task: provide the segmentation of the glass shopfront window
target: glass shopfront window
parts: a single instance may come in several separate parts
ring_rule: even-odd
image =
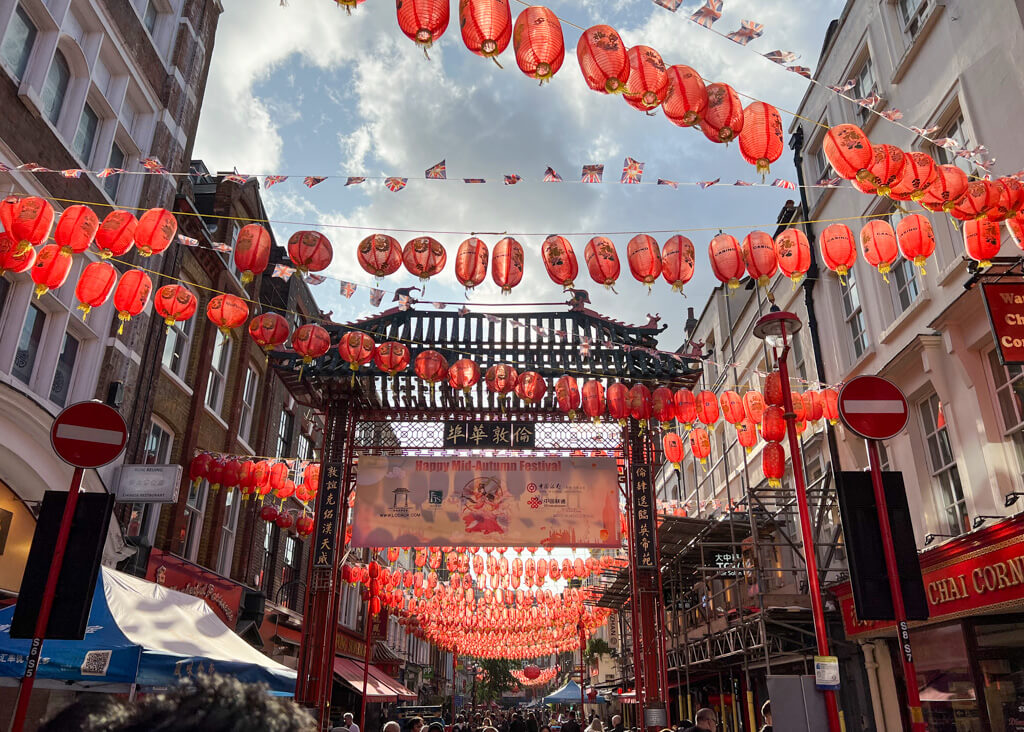
[[[1024,627],[1017,616],[976,623],[973,628],[976,642],[980,681],[984,690],[984,701],[991,730],[1006,730],[1010,732],[1024,732]]]
[[[929,732],[984,732],[980,715],[974,681],[969,660],[968,647],[962,624],[954,623],[910,631],[924,718]],[[899,661],[894,655],[894,664]]]

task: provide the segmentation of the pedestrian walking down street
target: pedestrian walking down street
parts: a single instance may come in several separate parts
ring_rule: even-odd
[[[773,728],[771,706],[770,700],[764,703],[761,710],[762,716],[764,720],[764,725],[759,732],[773,732]]]
[[[703,708],[697,711],[695,718],[695,724],[683,732],[715,732],[718,722],[717,715],[713,709],[707,708]]]

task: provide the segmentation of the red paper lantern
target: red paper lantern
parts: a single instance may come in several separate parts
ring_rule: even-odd
[[[624,95],[626,102],[631,106],[641,111],[645,111],[656,108],[664,99],[667,91],[668,81],[665,64],[659,53],[653,48],[641,44],[628,49],[627,56],[629,63],[629,74]]]
[[[591,278],[597,283],[613,289],[620,273],[620,264],[614,244],[604,236],[595,236],[587,244],[584,251],[585,259]]]
[[[393,274],[402,264],[403,258],[401,244],[394,238],[384,234],[372,234],[361,241],[357,248],[357,258],[361,267],[370,274],[378,278]]]
[[[681,464],[685,456],[684,449],[684,444],[680,436],[673,432],[666,432],[663,437],[663,447],[666,461],[671,462],[675,470],[681,470]]]
[[[988,180],[981,179],[971,181],[968,185],[964,195],[950,212],[953,217],[965,221],[985,217],[989,211],[996,207],[999,201],[1000,190]]]
[[[260,508],[259,515],[261,519],[269,523],[273,522],[277,519],[278,513],[278,509],[270,503],[267,503]]]
[[[447,377],[448,369],[448,364],[446,359],[438,352],[434,350],[424,350],[415,358],[414,365],[414,370],[417,376],[433,386]]]
[[[314,530],[315,523],[313,517],[304,515],[296,519],[295,525],[296,533],[301,537],[305,538],[311,536]]]
[[[412,239],[406,245],[403,251],[403,261],[406,268],[409,272],[419,277],[422,282],[441,272],[445,266],[447,257],[445,250],[441,243],[432,237],[425,236]]]
[[[912,214],[905,217],[898,222],[896,229],[899,248],[905,258],[911,261],[920,268],[922,275],[926,274],[924,266],[925,261],[934,252],[936,243],[932,227],[929,220],[921,214]]]
[[[84,253],[92,243],[99,228],[99,220],[95,213],[85,205],[73,205],[64,210],[54,231],[54,241],[60,248],[62,255],[69,256],[74,253]]]
[[[557,403],[560,410],[568,414],[571,418],[575,418],[576,410],[580,408],[581,404],[581,394],[577,381],[574,377],[567,375],[563,375],[555,382],[555,394]]]
[[[514,391],[518,378],[518,374],[514,368],[505,364],[499,364],[489,368],[485,375],[485,380],[490,391],[502,396]]]
[[[785,438],[786,432],[786,426],[783,409],[775,405],[765,408],[761,423],[762,435],[763,439],[769,442],[779,442]]]
[[[105,259],[114,256],[121,256],[129,251],[135,242],[135,234],[138,223],[137,219],[131,212],[122,210],[114,210],[105,217],[96,234],[96,242],[101,257]]]
[[[900,180],[892,186],[889,195],[893,200],[905,201],[909,200],[918,201],[924,196],[927,190],[934,182],[937,176],[936,164],[930,156],[922,152],[911,152],[905,154],[903,171]]]
[[[811,254],[809,241],[802,230],[791,228],[784,231],[775,238],[774,248],[780,270],[796,285],[806,274],[811,264]]]
[[[666,70],[667,86],[662,108],[665,115],[673,124],[682,127],[690,127],[699,123],[708,103],[708,95],[704,81],[697,71],[687,65],[673,65]]]
[[[755,424],[760,424],[762,420],[766,405],[763,395],[759,391],[751,389],[745,392],[742,399],[746,418]]]
[[[841,178],[848,180],[858,179],[862,181],[870,179],[871,173],[869,169],[873,159],[873,153],[871,143],[860,128],[851,124],[841,124],[830,128],[825,134],[822,144],[822,149],[830,165]]]
[[[581,400],[584,413],[593,420],[596,421],[604,415],[606,406],[605,401],[605,389],[601,382],[594,380],[588,380],[583,385],[581,393]]]
[[[825,418],[829,420],[830,424],[835,425],[838,421],[839,417],[838,404],[838,394],[837,390],[830,388],[826,388],[820,392],[823,399],[823,413]]]
[[[991,258],[997,256],[1001,247],[1001,234],[999,224],[985,219],[972,219],[965,222],[963,226],[964,243],[967,255],[972,259],[978,262],[978,270],[985,269],[991,266]]]
[[[284,317],[276,313],[265,313],[252,319],[249,324],[248,331],[254,342],[267,352],[275,349],[287,341],[289,336],[289,326]]]
[[[190,319],[196,312],[198,301],[195,295],[185,286],[178,284],[171,284],[160,287],[154,295],[154,309],[164,320],[165,324],[168,328],[179,322]]]
[[[457,252],[455,263],[455,271],[456,277],[461,284],[469,290],[482,283],[486,276],[488,268],[488,249],[486,244],[478,238],[472,236],[461,243]]]
[[[744,125],[744,116],[742,104],[738,95],[730,85],[723,83],[718,82],[707,85],[708,104],[700,121],[701,130],[710,141],[717,143],[728,143],[741,133]]]
[[[350,331],[342,336],[338,345],[338,352],[342,359],[349,364],[349,368],[354,372],[358,371],[359,367],[368,363],[373,359],[376,347],[374,340],[368,334],[355,331]]]
[[[785,451],[781,444],[777,442],[768,442],[762,451],[762,469],[770,487],[780,487],[782,483],[782,478],[785,472],[785,464],[786,460]]]
[[[766,404],[774,406],[783,406],[784,400],[782,388],[783,388],[780,371],[774,371],[767,374],[765,381],[764,394],[764,399]]]
[[[745,272],[742,250],[736,239],[731,235],[722,233],[714,237],[709,244],[709,256],[715,276],[731,290],[739,288],[739,280],[744,276]]]
[[[241,273],[241,282],[246,285],[253,280],[256,275],[261,274],[267,269],[272,246],[272,238],[269,231],[260,224],[252,223],[242,227],[236,239],[234,251],[234,259],[236,267]]]
[[[31,247],[24,248],[5,232],[0,234],[0,276],[8,271],[17,274],[29,270],[35,263],[37,254],[35,249]]]
[[[676,419],[683,425],[685,429],[690,429],[692,425],[697,419],[697,399],[695,394],[689,389],[685,388],[681,388],[674,393],[673,399]]]
[[[661,252],[663,277],[672,286],[672,290],[682,293],[684,285],[689,282],[694,273],[694,263],[695,259],[694,246],[691,240],[681,235],[674,235],[667,240]]]
[[[1007,226],[1010,232],[1011,237],[1018,248],[1024,248],[1022,244],[1024,241],[1024,215],[1020,215],[1007,219]],[[2,251],[2,235],[0,235],[0,251]],[[2,273],[2,264],[0,264],[0,273]]]
[[[650,420],[652,414],[651,393],[647,386],[641,384],[636,384],[629,390],[627,398],[629,407],[630,414],[633,418],[642,421]]]
[[[50,203],[40,197],[27,197],[19,199],[8,197],[4,202],[3,226],[6,232],[18,243],[20,253],[31,246],[38,246],[49,237],[54,221],[54,210]]]
[[[479,382],[481,375],[480,369],[476,363],[470,359],[459,359],[453,363],[449,369],[448,374],[449,385],[454,389],[460,389],[467,394]]]
[[[577,56],[581,72],[586,83],[589,88],[600,93],[613,94],[625,92],[630,72],[629,58],[625,45],[616,30],[607,25],[595,25],[588,29],[581,35],[577,47]]]
[[[294,351],[302,357],[303,363],[308,365],[313,359],[321,357],[327,353],[331,345],[329,333],[321,326],[314,324],[305,324],[297,328],[292,335],[291,345]]]
[[[225,337],[229,336],[231,330],[242,325],[249,318],[249,309],[247,303],[242,298],[229,294],[220,294],[211,299],[206,310],[207,318],[214,323]]]
[[[755,422],[745,417],[742,421],[736,424],[737,439],[740,445],[744,447],[747,453],[750,453],[755,445],[757,444],[758,436]]]
[[[919,202],[926,208],[935,212],[951,212],[966,193],[969,181],[966,173],[956,165],[947,164],[937,166],[935,180],[926,190]]]
[[[628,388],[623,384],[619,382],[615,382],[608,386],[606,392],[606,401],[609,416],[623,424],[629,415]]]
[[[663,429],[668,429],[669,424],[675,417],[675,409],[672,390],[664,385],[655,389],[651,396],[651,410],[652,416],[662,424]]]
[[[393,378],[400,372],[408,368],[411,358],[410,349],[405,345],[398,342],[385,342],[378,346],[373,357],[375,366]]]
[[[720,415],[719,404],[715,393],[709,390],[702,390],[697,396],[697,400],[696,407],[698,420],[705,425],[714,425],[718,420]]]
[[[659,245],[654,238],[646,234],[640,234],[633,237],[627,245],[627,258],[633,277],[650,288],[662,272],[662,263]]]
[[[542,255],[545,266],[550,278],[565,289],[573,288],[578,271],[578,265],[576,257],[570,242],[562,236],[552,235],[545,240],[542,246]]]
[[[213,457],[207,453],[197,453],[190,462],[189,467],[189,479],[193,486],[198,486],[201,481],[206,478],[213,462]]]
[[[730,390],[726,390],[720,395],[719,400],[722,416],[728,424],[736,425],[743,421],[746,417],[743,401],[737,392]]]
[[[757,172],[764,176],[770,172],[770,164],[778,160],[781,156],[784,149],[783,128],[781,117],[776,108],[769,104],[758,101],[752,103],[743,110],[743,120],[742,130],[739,135],[739,145],[741,154],[748,164],[755,165]]]
[[[35,290],[37,298],[41,296],[51,289],[59,288],[66,280],[70,272],[72,261],[70,257],[61,255],[61,247],[55,244],[43,246],[39,251],[35,263],[31,270],[31,277],[35,284]]]
[[[539,403],[543,398],[547,389],[546,382],[540,374],[534,371],[526,371],[519,375],[514,390],[516,395],[518,396],[529,404]]]
[[[802,396],[804,403],[804,412],[805,418],[809,421],[816,422],[822,419],[824,405],[822,396],[818,391],[808,390]]]
[[[206,474],[206,478],[210,484],[211,491],[217,492],[225,479],[225,471],[227,462],[223,456],[214,456],[208,467]]]
[[[988,212],[988,218],[992,221],[1000,222],[1016,216],[1024,205],[1024,184],[1014,178],[1003,177],[995,180],[993,184],[999,191],[999,200],[995,207]]]
[[[168,248],[176,236],[178,227],[176,219],[172,213],[162,208],[154,208],[147,211],[139,218],[134,235],[136,246],[142,256],[150,256],[162,253]]]
[[[699,460],[702,465],[706,464],[707,459],[710,454],[710,440],[707,431],[702,428],[696,428],[690,431],[689,437],[691,452],[694,457]]]
[[[288,240],[287,249],[289,257],[298,270],[304,274],[308,272],[318,272],[328,268],[333,258],[333,249],[330,240],[320,232],[312,231],[297,231]]]
[[[798,393],[790,391],[792,410],[798,422],[805,420],[806,416],[804,405],[801,395]]]
[[[820,247],[823,260],[828,268],[839,275],[841,282],[845,284],[845,276],[856,261],[856,248],[854,236],[849,227],[841,223],[835,223],[823,229],[820,235]]]
[[[892,263],[899,257],[899,249],[895,231],[889,222],[882,219],[873,219],[863,226],[860,233],[861,243],[865,260],[872,266],[876,267],[887,283],[888,281],[887,275],[890,271]]]
[[[138,315],[145,309],[152,291],[152,281],[146,273],[140,270],[132,269],[123,274],[117,284],[114,294],[114,306],[118,313],[118,318],[121,322],[118,330],[119,334],[123,333],[124,324],[133,317]]]
[[[766,287],[778,270],[778,259],[775,248],[776,244],[770,235],[762,231],[754,231],[746,236],[742,245],[742,258],[745,263],[747,273],[754,279],[760,287]]]
[[[426,51],[437,40],[442,36],[448,26],[450,18],[450,0],[399,0],[396,4],[397,17],[399,26],[403,33]]]
[[[509,0],[459,0],[460,25],[464,42],[467,48],[477,55],[488,58],[494,58],[506,49],[511,39],[512,27],[512,20]]]
[[[869,169],[871,176],[862,180],[858,179],[854,181],[854,186],[863,192],[868,193],[873,192],[880,196],[888,196],[892,187],[901,181],[905,163],[905,156],[902,150],[895,146],[886,144],[872,145],[872,161]]]
[[[510,293],[512,289],[521,282],[523,276],[524,258],[524,251],[522,245],[512,237],[504,237],[495,246],[492,261],[492,278],[505,294]]]
[[[83,321],[92,308],[102,306],[107,300],[112,292],[117,279],[117,270],[107,262],[90,262],[83,270],[76,285],[75,294],[80,304],[77,308],[83,311]]]
[[[562,66],[565,54],[564,38],[558,17],[550,9],[540,6],[530,6],[523,10],[516,20],[513,30],[512,42],[518,66],[528,77],[536,79],[543,83],[549,80]]]

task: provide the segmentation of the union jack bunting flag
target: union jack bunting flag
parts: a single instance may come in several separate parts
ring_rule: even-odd
[[[356,185],[364,183],[366,179],[365,177],[360,177],[352,176],[347,178],[345,185],[346,186]]]
[[[926,128],[911,126],[910,129],[919,135],[927,137],[933,134],[939,130],[939,126],[934,126]]]
[[[876,92],[867,97],[855,100],[857,104],[865,108],[873,109],[881,102],[881,98]]]
[[[8,172],[12,169],[9,166],[1,162],[0,163],[0,173],[7,172]]]
[[[247,176],[236,174],[229,174],[223,177],[225,181],[232,182],[241,185],[245,184],[248,181],[249,177]]]
[[[327,278],[325,276],[312,273],[308,273],[303,278],[304,282],[308,284],[313,286],[321,284],[326,281]]]
[[[105,178],[115,175],[120,174],[125,172],[125,170],[120,168],[105,168],[97,173],[97,177],[106,179]]]
[[[591,339],[588,337],[582,337],[580,343],[579,348],[581,356],[584,358],[588,358],[590,354],[591,346]]]
[[[932,140],[932,142],[938,146],[948,150],[955,150],[960,147],[960,143],[956,140],[952,138],[947,137]]]
[[[550,335],[546,329],[542,327],[537,325],[530,326],[534,332],[539,335],[545,337]]]
[[[407,178],[397,177],[387,177],[384,182],[389,191],[393,192],[397,192],[405,188],[407,184]]]
[[[682,0],[653,0],[655,4],[656,4],[672,12],[676,12],[682,3]]]
[[[283,279],[288,279],[296,272],[295,268],[280,264],[275,264],[271,277]]]
[[[902,111],[896,108],[891,108],[881,112],[881,115],[890,121],[897,121],[903,118],[903,114]]]
[[[443,160],[432,166],[425,171],[425,175],[427,179],[446,180],[446,160]]]
[[[80,178],[85,171],[82,169],[66,169],[61,171],[60,171],[62,176],[66,178]]]
[[[54,172],[50,169],[45,167],[33,162],[34,163],[28,163],[17,166],[17,170],[24,170],[32,173],[47,172]]]
[[[697,183],[697,186],[702,189],[706,189],[717,184],[720,180],[720,178],[716,178],[716,179],[708,181],[701,181]]]
[[[522,180],[521,176],[517,174],[509,174],[504,176],[504,185],[514,185]]]
[[[624,164],[620,181],[621,184],[639,184],[642,178],[644,163],[635,160],[630,157],[625,157]]]
[[[411,298],[406,295],[399,295],[398,300],[399,304],[398,305],[399,310],[406,311],[410,309],[410,304]]]
[[[143,167],[150,172],[169,175],[170,171],[162,164],[158,158],[143,158],[140,162]]]
[[[789,66],[785,68],[788,69],[787,70],[802,76],[806,78],[811,78],[811,71],[808,67],[802,66]]]
[[[231,245],[221,242],[215,242],[211,245],[213,249],[219,252],[224,252],[226,253],[231,251]]]
[[[790,181],[782,179],[776,179],[770,184],[774,187],[777,187],[789,190],[794,190],[797,188],[796,184]]]
[[[601,183],[603,178],[604,164],[596,165],[583,165],[581,181],[585,183]]]
[[[750,41],[762,36],[764,31],[764,25],[750,20],[741,20],[741,28],[731,33],[727,34],[727,38],[741,45],[747,45]]]
[[[844,94],[852,89],[856,86],[856,80],[848,80],[842,85],[829,85],[828,88],[835,92],[840,94]]]
[[[723,0],[706,0],[705,4],[690,16],[690,20],[698,24],[707,28],[711,28],[714,22],[721,18],[722,12]]]
[[[443,302],[436,302],[432,303],[433,307],[438,310],[442,310],[446,309],[446,304]]]
[[[563,180],[561,176],[551,167],[547,167],[544,174],[543,179],[544,182],[562,182]]]
[[[763,55],[769,60],[781,65],[792,63],[798,58],[798,55],[794,52],[777,49]]]
[[[975,164],[979,167],[989,172],[996,162],[996,158],[991,158],[987,160],[978,160]],[[991,176],[986,176],[986,178],[991,178]]]
[[[268,189],[275,185],[287,180],[288,176],[278,175],[270,175],[265,177],[264,184],[265,189]]]
[[[458,311],[458,315],[463,316],[468,315],[470,312],[468,308],[469,307],[463,306]]]
[[[658,178],[657,185],[661,185],[668,186],[674,189],[678,189],[678,182],[670,180]]]
[[[486,183],[486,179],[480,178],[464,178],[463,181],[467,184],[482,184]]]
[[[192,247],[198,246],[198,240],[194,238],[179,234],[178,239],[179,243],[185,246]]]
[[[376,307],[380,306],[386,291],[379,289],[371,288],[370,297],[370,302],[372,306]]]
[[[357,286],[352,283],[343,281],[340,284],[340,292],[346,299],[350,299],[357,290]]]
[[[303,183],[306,187],[311,188],[321,183],[326,180],[326,176],[307,176],[303,178]]]
[[[753,186],[753,183],[746,181],[740,180],[736,180],[733,185],[736,186],[741,186],[746,187]]]
[[[839,187],[842,183],[843,179],[837,176],[835,177],[826,177],[821,178],[816,185],[823,187]]]

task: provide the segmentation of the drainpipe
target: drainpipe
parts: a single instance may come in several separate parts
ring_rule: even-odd
[[[864,657],[864,661],[868,682],[875,727],[880,732],[887,732],[885,724],[879,687],[878,674],[878,665],[875,655],[875,646],[869,642],[860,644]]]

